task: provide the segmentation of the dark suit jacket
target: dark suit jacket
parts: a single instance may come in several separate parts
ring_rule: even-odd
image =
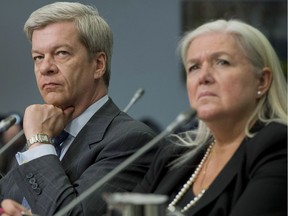
[[[260,130],[258,134],[252,139],[246,138],[237,150],[231,159],[208,189],[202,198],[192,207],[187,211],[187,215],[200,216],[276,216],[287,216],[287,126],[276,123],[271,123]],[[156,161],[151,166],[143,181],[136,188],[133,192],[146,193],[152,193],[168,195],[171,201],[174,197],[179,188],[187,181],[202,158],[206,150],[202,148],[199,152],[184,165],[176,169],[172,169],[167,166],[169,162],[178,157],[183,148],[170,146],[156,155]]]
[[[154,132],[143,123],[134,120],[125,113],[121,112],[110,98],[107,103],[98,111],[94,115],[83,128],[77,136],[66,153],[61,163],[57,156],[52,155],[44,156],[17,167],[0,180],[0,200],[6,198],[11,198],[21,203],[24,195],[28,201],[33,213],[43,216],[55,214],[60,209],[67,205],[76,197],[100,179],[155,136]],[[141,157],[98,190],[79,205],[75,207],[69,215],[103,215],[106,211],[105,201],[102,198],[102,192],[127,191],[131,191],[142,178],[146,172],[154,155],[154,150],[151,150]]]

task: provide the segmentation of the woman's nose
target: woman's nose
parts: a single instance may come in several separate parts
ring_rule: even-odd
[[[212,72],[213,68],[208,64],[203,64],[201,68],[200,67],[199,79],[199,83],[202,84],[207,84],[213,82],[214,78],[213,77],[213,70]]]

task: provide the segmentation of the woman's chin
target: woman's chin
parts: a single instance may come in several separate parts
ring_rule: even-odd
[[[212,109],[198,109],[197,112],[197,116],[200,120],[205,121],[211,121],[215,120],[218,115],[216,111]]]

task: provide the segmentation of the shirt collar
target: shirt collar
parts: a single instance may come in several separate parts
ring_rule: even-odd
[[[76,118],[69,122],[65,128],[65,132],[66,131],[75,138],[84,126],[94,114],[96,112],[109,100],[108,95],[106,95],[91,105],[80,115]]]

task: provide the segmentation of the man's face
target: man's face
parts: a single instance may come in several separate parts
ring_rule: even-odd
[[[42,97],[46,103],[54,105],[63,109],[70,106],[85,106],[91,102],[95,96],[95,92],[97,92],[97,83],[95,74],[97,70],[97,61],[94,59],[89,59],[86,47],[80,42],[74,23],[65,21],[67,22],[62,22],[50,24],[41,29],[34,30],[32,37],[32,57],[34,61],[34,67],[37,84]]]

